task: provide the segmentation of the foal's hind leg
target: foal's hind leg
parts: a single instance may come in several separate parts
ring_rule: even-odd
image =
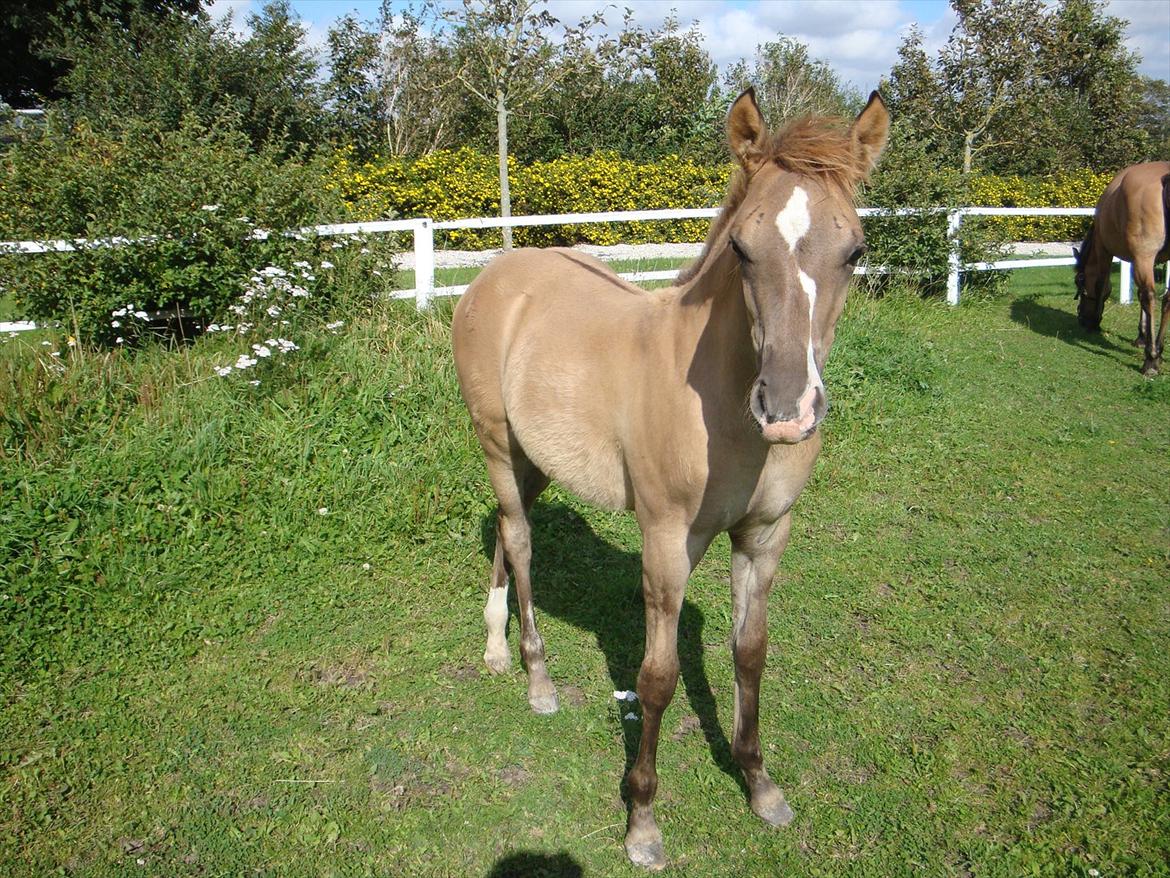
[[[759,695],[768,642],[767,603],[778,561],[788,541],[791,521],[789,513],[774,522],[746,526],[732,532],[732,573],[733,619],[732,648],[735,665],[735,709],[732,753],[743,770],[750,793],[752,810],[771,826],[786,826],[793,818],[793,813],[780,790],[764,769],[759,737]]]
[[[531,526],[527,511],[548,483],[548,478],[515,447],[506,456],[486,454],[487,468],[500,505],[497,520],[497,542],[488,601],[484,613],[488,628],[488,639],[484,662],[497,673],[507,668],[509,660],[504,631],[507,618],[506,598],[509,568],[514,576],[520,620],[521,654],[527,669],[529,702],[536,713],[554,713],[558,707],[555,689],[545,667],[544,643],[536,627],[530,579],[531,545]]]

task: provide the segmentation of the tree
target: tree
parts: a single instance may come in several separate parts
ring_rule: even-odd
[[[250,69],[254,88],[241,90],[241,97],[249,103],[245,114],[261,130],[284,135],[293,143],[308,144],[315,142],[321,123],[321,100],[316,81],[319,65],[305,45],[306,29],[299,21],[288,0],[268,0],[259,12],[247,16],[251,34],[239,47],[239,52]]]
[[[315,143],[320,121],[315,62],[303,46],[303,28],[293,20],[287,2],[274,2],[251,17],[252,35],[243,42],[232,33],[227,22],[213,24],[206,14],[153,17],[141,12],[132,13],[127,26],[108,20],[92,30],[62,31],[52,50],[70,66],[58,85],[65,96],[54,105],[68,121],[85,119],[98,131],[119,131],[132,120],[148,121],[161,131],[177,130],[185,117],[192,116],[205,125],[222,124],[229,118],[248,134],[254,145],[287,140],[293,145]]]
[[[427,9],[417,12],[410,8],[396,13],[391,9],[389,0],[384,0],[381,17],[381,48],[379,76],[381,111],[385,126],[385,144],[390,153],[396,155],[414,155],[444,147],[452,143],[454,122],[460,105],[458,90],[455,86],[457,63],[453,50],[434,34],[427,31]]]
[[[732,66],[725,77],[725,83],[729,91],[737,93],[753,85],[762,112],[773,128],[793,118],[803,115],[851,115],[860,109],[860,96],[848,89],[826,63],[810,57],[806,45],[788,37],[780,38],[757,47],[752,67],[743,59]]]
[[[330,75],[322,90],[329,110],[329,127],[336,142],[354,146],[363,157],[369,157],[381,140],[382,118],[382,104],[380,92],[381,50],[377,33],[366,30],[353,15],[346,15],[330,28],[327,35]]]
[[[1105,14],[1099,0],[1063,0],[1055,7],[1040,0],[950,0],[959,20],[934,62],[924,54],[921,32],[911,31],[904,39],[887,88],[894,118],[912,122],[937,155],[950,157],[969,175],[977,165],[1002,173],[1043,173],[1063,167],[1112,168],[1141,158],[1148,150],[1146,137],[1138,124],[1141,88],[1134,56],[1124,48],[1124,22]]]
[[[1142,100],[1138,125],[1147,134],[1151,147],[1152,156],[1170,156],[1170,83],[1165,80],[1142,77]]]
[[[441,12],[439,16],[451,26],[448,39],[458,64],[455,77],[470,95],[494,109],[497,127],[497,146],[501,195],[501,217],[512,216],[508,179],[508,118],[518,107],[533,103],[546,95],[565,78],[569,66],[554,63],[558,55],[587,57],[586,45],[590,29],[604,20],[599,12],[586,18],[574,27],[565,26],[546,9],[547,0],[464,0],[459,12]],[[506,226],[503,230],[504,248],[511,249],[512,231]]]
[[[46,101],[62,97],[58,82],[68,71],[68,61],[45,49],[47,43],[51,44],[60,31],[91,32],[109,21],[128,26],[133,15],[140,12],[159,19],[174,14],[189,16],[198,13],[201,0],[4,0],[0,16],[0,100],[19,108],[38,107]]]
[[[960,20],[939,55],[939,68],[950,104],[948,116],[961,139],[963,174],[971,174],[977,154],[1006,143],[1011,134],[1000,130],[1002,140],[988,137],[998,119],[1010,105],[1027,103],[1033,98],[1040,82],[1048,77],[1035,27],[1028,24],[1046,18],[1040,0],[952,0],[952,5]]]

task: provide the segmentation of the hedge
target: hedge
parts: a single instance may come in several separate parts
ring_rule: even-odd
[[[652,164],[639,164],[608,152],[585,156],[569,156],[523,166],[510,159],[509,170],[513,215],[525,215],[706,207],[719,205],[731,174],[732,165],[704,166],[673,156]],[[337,156],[325,185],[340,194],[353,218],[364,220],[392,217],[426,216],[439,220],[499,215],[497,157],[463,148],[432,153],[416,159],[384,158],[357,165],[347,151]],[[980,206],[1093,206],[1112,175],[1080,170],[1039,178],[976,176],[967,182],[967,203]],[[706,220],[521,228],[514,233],[518,245],[646,243],[668,241],[703,241],[708,225]],[[1087,218],[1037,218],[987,218],[998,238],[1049,241],[1080,239],[1087,225]],[[495,230],[458,230],[443,233],[438,242],[443,246],[473,248],[499,246],[500,234]]]
[[[1061,172],[1044,177],[1026,178],[1015,176],[975,176],[968,181],[969,204],[999,207],[1049,206],[1054,207],[1093,207],[1114,174],[1083,169]],[[996,217],[982,220],[1001,229],[1007,238],[1018,241],[1069,241],[1082,239],[1090,222],[1090,217]]]
[[[731,165],[706,167],[672,156],[653,164],[639,164],[608,152],[585,156],[570,156],[522,167],[510,159],[509,176],[513,215],[529,215],[712,206],[719,204],[730,178]],[[496,158],[463,148],[453,151],[437,151],[417,159],[389,158],[357,165],[343,152],[335,162],[326,187],[339,193],[355,219],[425,216],[438,220],[499,215],[500,200]],[[703,241],[709,224],[707,220],[674,221],[522,228],[514,231],[517,245],[543,246],[582,243],[602,245],[670,241]],[[500,245],[499,230],[452,230],[439,236],[439,244],[473,249]]]

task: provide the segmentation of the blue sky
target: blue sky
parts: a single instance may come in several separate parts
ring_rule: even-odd
[[[812,55],[827,62],[842,79],[864,92],[876,87],[880,77],[891,69],[902,34],[915,23],[924,32],[929,50],[942,45],[955,22],[947,0],[614,0],[613,24],[620,23],[622,7],[631,7],[638,22],[647,27],[659,25],[673,8],[684,25],[696,21],[708,51],[721,67],[752,54],[756,45],[782,34],[807,43]],[[1128,22],[1127,46],[1142,55],[1141,73],[1170,81],[1170,0],[1107,0],[1107,12]],[[378,0],[291,0],[307,27],[311,44],[322,45],[330,24],[350,11],[366,21],[376,19],[380,6]],[[604,5],[586,0],[550,0],[550,9],[562,20],[574,21]],[[247,13],[260,7],[260,0],[216,0],[211,4],[214,16],[234,11],[237,25],[242,25]]]

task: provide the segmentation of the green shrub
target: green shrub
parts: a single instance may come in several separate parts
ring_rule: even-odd
[[[82,127],[67,132],[55,131],[19,143],[0,159],[0,186],[5,197],[0,222],[3,239],[74,237],[96,243],[118,236],[133,241],[116,247],[82,246],[75,252],[45,256],[13,255],[0,261],[0,283],[15,298],[18,311],[34,320],[63,322],[84,339],[104,343],[133,339],[112,313],[126,307],[151,314],[182,311],[202,320],[219,319],[238,296],[252,271],[270,264],[286,264],[314,253],[319,244],[278,233],[328,218],[333,211],[318,185],[324,168],[312,160],[281,161],[276,147],[254,152],[246,136],[228,121],[209,129],[188,120],[179,131],[159,132],[141,123],[112,138]]]
[[[871,217],[864,220],[869,264],[890,266],[902,276],[909,275],[923,294],[945,293],[950,252],[946,212],[940,211],[916,216]],[[864,194],[865,204],[884,207],[941,208],[967,203],[966,188],[961,173],[936,166],[934,158],[921,144],[895,126],[891,134],[891,142]],[[962,226],[960,255],[964,262],[989,261],[1003,254],[1008,239],[1002,235],[1002,230],[967,219]],[[964,292],[995,292],[1006,282],[1006,274],[1002,272],[980,272],[964,275]],[[866,282],[870,290],[883,291],[889,280],[889,276],[867,275]]]

